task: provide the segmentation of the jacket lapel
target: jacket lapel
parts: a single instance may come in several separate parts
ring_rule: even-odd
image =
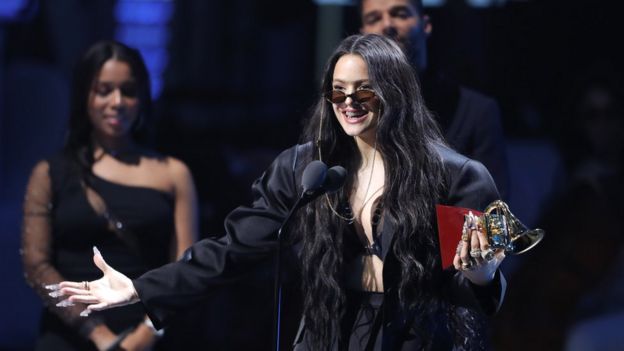
[[[392,244],[393,236],[394,238],[395,227],[394,223],[390,223],[392,222],[387,220],[382,220],[380,223],[381,228],[379,228],[379,232],[381,237],[381,246],[382,260],[385,262],[386,257]]]

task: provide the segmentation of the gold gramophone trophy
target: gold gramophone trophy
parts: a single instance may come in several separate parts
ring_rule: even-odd
[[[538,228],[534,229],[529,229],[522,223],[511,213],[507,204],[500,200],[496,200],[488,206],[482,215],[478,216],[478,223],[486,232],[490,246],[494,249],[504,249],[505,253],[509,253],[517,255],[525,252],[531,249],[543,239],[544,231]]]

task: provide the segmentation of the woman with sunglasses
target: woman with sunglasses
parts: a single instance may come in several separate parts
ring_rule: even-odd
[[[297,212],[296,221],[288,226],[287,235],[298,244],[304,305],[303,315],[294,344],[296,350],[354,350],[419,350],[482,349],[487,345],[481,316],[496,312],[502,300],[505,283],[497,268],[505,255],[501,252],[491,253],[485,236],[468,216],[454,259],[454,269],[442,270],[435,221],[435,204],[466,207],[481,210],[499,196],[486,167],[454,152],[445,146],[437,127],[423,103],[414,72],[400,48],[389,39],[375,35],[356,35],[345,39],[329,59],[323,79],[321,95],[303,133],[303,143],[283,152],[253,185],[254,205],[235,209],[226,220],[227,237],[219,241],[202,241],[192,247],[186,259],[130,280],[107,265],[98,253],[93,259],[104,273],[103,279],[87,283],[63,282],[61,291],[72,301],[89,304],[86,312],[141,301],[157,326],[166,325],[176,310],[189,307],[212,289],[249,269],[253,263],[270,254],[276,240],[276,233],[301,192],[301,174],[306,165],[316,158],[330,165],[343,165],[349,173],[341,191],[315,199]]]

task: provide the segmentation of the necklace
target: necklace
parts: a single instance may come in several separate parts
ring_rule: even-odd
[[[360,215],[368,202],[376,193],[384,188],[383,184],[380,188],[379,188],[367,199],[368,194],[371,184],[374,171],[375,160],[376,154],[377,138],[375,138],[372,163],[371,170],[367,187],[364,197],[364,201],[360,210]],[[350,224],[354,221],[356,217],[353,213],[348,217],[342,215],[336,210],[332,204],[328,194],[326,192],[324,196],[328,205],[328,206],[334,215]],[[324,113],[322,111],[320,118],[317,140],[315,142],[318,149],[318,157],[322,162],[321,140],[322,140],[321,136],[323,128]],[[378,115],[381,115],[381,105],[379,108]]]
[[[351,216],[344,216],[339,213],[333,206],[329,198],[328,194],[325,195],[326,200],[330,209],[336,216],[345,221],[349,223],[353,223],[357,217],[361,218],[362,213],[367,204],[378,192],[384,188],[384,185],[381,186],[368,196],[372,182],[374,171],[375,162],[376,156],[376,140],[375,142],[373,152],[372,164],[369,177],[368,182],[365,193],[363,198],[364,200],[358,212],[358,217],[351,211]]]

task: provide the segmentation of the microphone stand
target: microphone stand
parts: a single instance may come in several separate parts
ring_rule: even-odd
[[[278,351],[280,350],[281,316],[281,302],[282,298],[281,275],[281,261],[282,239],[282,231],[288,223],[294,213],[300,206],[303,199],[312,194],[307,193],[314,193],[311,191],[304,191],[290,210],[277,233],[277,245],[275,263],[274,297],[274,350]]]

